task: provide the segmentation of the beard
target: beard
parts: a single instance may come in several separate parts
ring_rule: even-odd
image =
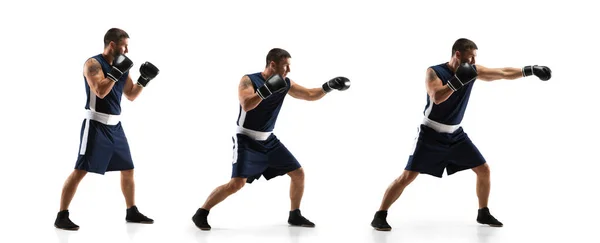
[[[113,50],[111,54],[112,54],[113,59],[117,57],[120,53],[120,51],[118,50]]]

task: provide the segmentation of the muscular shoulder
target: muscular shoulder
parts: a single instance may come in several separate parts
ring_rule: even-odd
[[[434,81],[438,79],[437,73],[432,67],[428,67],[430,68],[427,68],[426,74],[427,78],[426,78],[428,82]]]
[[[101,64],[94,58],[90,58],[85,62],[84,67],[84,73],[91,76],[97,75],[102,69]]]
[[[244,75],[240,81],[239,88],[242,89],[253,88],[252,82],[249,76],[248,75]]]

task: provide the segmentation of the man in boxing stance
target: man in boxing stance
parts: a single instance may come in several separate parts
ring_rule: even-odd
[[[65,181],[62,191],[59,211],[55,221],[55,228],[67,230],[78,230],[79,226],[70,220],[68,208],[71,201],[81,180],[89,172],[103,175],[106,171],[121,171],[121,189],[126,201],[126,221],[136,223],[153,223],[153,220],[140,213],[135,205],[134,194],[135,190],[134,177],[134,167],[127,139],[119,119],[121,111],[121,98],[123,94],[130,101],[135,100],[150,81],[158,75],[159,69],[149,62],[143,63],[140,67],[140,76],[135,85],[128,72],[134,63],[127,57],[129,35],[123,30],[116,28],[110,28],[104,36],[104,53],[91,57],[84,64],[83,73],[86,95],[86,115],[81,128],[79,153],[74,170]]]
[[[287,51],[279,48],[274,48],[267,53],[266,64],[264,71],[246,75],[242,77],[238,89],[239,105],[238,127],[236,135],[232,137],[233,141],[233,147],[232,175],[230,181],[214,189],[207,199],[202,207],[198,209],[192,219],[195,225],[202,230],[210,230],[212,226],[208,224],[207,217],[211,208],[242,188],[247,183],[251,183],[262,176],[267,180],[286,174],[291,178],[290,192],[291,208],[289,214],[288,223],[293,226],[314,227],[314,223],[302,216],[299,208],[304,189],[304,171],[300,164],[288,149],[278,139],[273,132],[278,115],[287,94],[295,98],[310,101],[318,100],[334,89],[342,91],[350,88],[350,80],[344,77],[336,77],[324,83],[322,87],[309,89],[302,86],[287,78],[290,68],[291,56]]]
[[[487,81],[506,79],[510,80],[533,75],[544,81],[551,79],[551,71],[548,67],[535,65],[518,68],[488,68],[481,65],[475,65],[476,52],[478,48],[474,42],[468,39],[461,38],[456,40],[452,48],[452,55],[450,61],[429,67],[426,73],[427,102],[424,111],[424,119],[419,128],[419,134],[413,151],[409,158],[404,172],[390,184],[385,193],[379,209],[375,214],[371,224],[376,230],[392,230],[386,219],[388,210],[399,197],[405,188],[421,173],[441,178],[445,168],[449,176],[463,170],[472,169],[476,174],[476,191],[479,202],[479,207],[477,219],[477,223],[500,227],[504,225],[492,216],[488,208],[488,199],[490,191],[490,168],[482,155],[464,131],[460,124],[464,115],[472,88],[476,79]]]

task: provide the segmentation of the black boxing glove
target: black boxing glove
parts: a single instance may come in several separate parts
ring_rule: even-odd
[[[460,89],[465,85],[476,79],[478,75],[476,70],[475,69],[471,64],[467,63],[463,63],[461,64],[460,64],[454,75],[447,83],[450,88],[454,91],[456,91]]]
[[[545,66],[542,66],[535,65],[531,66],[526,66],[522,68],[523,77],[525,77],[533,75],[537,76],[540,80],[545,81],[549,80],[551,77],[551,69]]]
[[[122,76],[125,72],[129,71],[129,69],[133,66],[133,62],[126,56],[122,54],[118,54],[113,61],[111,71],[107,74],[108,78],[112,80],[112,81],[117,82]]]
[[[263,86],[259,87],[256,91],[256,92],[261,99],[266,99],[272,95],[273,93],[280,92],[286,89],[287,88],[287,84],[283,78],[279,75],[277,74],[272,76],[265,82]]]
[[[335,89],[341,91],[347,90],[350,87],[351,83],[349,79],[345,77],[337,77],[325,82],[322,86],[322,87],[325,93],[328,93]]]
[[[140,76],[137,81],[137,84],[145,88],[147,84],[159,74],[159,69],[151,63],[149,62],[144,62],[140,67]]]

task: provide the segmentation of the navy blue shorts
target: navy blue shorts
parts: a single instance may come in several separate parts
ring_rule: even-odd
[[[280,141],[273,133],[264,141],[255,140],[247,135],[237,133],[233,140],[233,153],[232,178],[235,177],[247,178],[246,182],[251,183],[262,176],[267,180],[286,174],[301,167],[300,163],[297,160],[285,146]]]
[[[413,153],[409,157],[405,170],[414,171],[430,175],[441,178],[445,168],[448,176],[460,171],[473,168],[486,163],[483,156],[464,131],[462,127],[452,133],[440,133],[425,125],[421,125]]]
[[[104,174],[108,171],[117,171],[134,169],[133,163],[127,139],[120,122],[116,125],[106,125],[93,120],[84,120],[82,126],[80,137],[80,143],[79,152],[75,168],[78,169],[100,174]]]

